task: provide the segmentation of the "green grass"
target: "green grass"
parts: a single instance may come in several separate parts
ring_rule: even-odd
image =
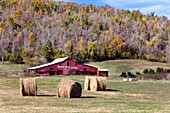
[[[141,60],[128,59],[128,60],[126,59],[124,60],[111,60],[100,62],[91,62],[86,64],[97,67],[102,69],[105,68],[103,69],[108,69],[109,71],[109,75],[113,76],[114,75],[119,75],[123,72],[127,72],[130,71],[134,73],[138,72],[142,73],[144,69],[152,69],[156,70],[157,67],[169,68],[170,66],[169,64],[163,63],[152,62]]]
[[[3,72],[15,72],[22,71],[29,66],[22,64],[11,64],[10,62],[6,62],[3,64],[0,63],[0,70],[1,74]]]
[[[97,92],[85,91],[83,89],[82,98],[69,99],[67,98],[58,98],[54,95],[56,95],[56,87],[61,79],[72,79],[81,83],[82,87],[84,86],[84,76],[55,76],[51,77],[41,77],[37,79],[38,87],[38,96],[34,97],[25,97],[19,96],[19,78],[15,77],[0,77],[0,112],[4,113],[8,113],[21,112],[19,113],[27,112],[36,113],[43,112],[47,113],[51,112],[101,112],[101,113],[105,112],[128,113],[134,113],[138,112],[143,113],[152,113],[156,112],[163,113],[170,113],[170,81],[140,81],[132,83],[126,82],[122,82],[121,78],[108,77],[108,91],[101,91]]]
[[[142,73],[145,68],[151,69],[155,69],[158,67],[170,68],[170,65],[163,63],[157,63],[140,60],[108,60],[110,61],[88,63],[89,65],[93,65],[97,67],[102,68],[108,69],[111,76],[108,77],[108,91],[93,92],[89,91],[85,91],[83,90],[82,94],[82,98],[69,99],[65,98],[56,98],[56,87],[60,80],[65,79],[72,79],[81,83],[82,87],[84,87],[84,80],[85,76],[58,76],[40,77],[37,79],[38,91],[37,90],[38,96],[34,97],[23,97],[19,95],[19,76],[14,76],[12,75],[7,77],[1,76],[0,79],[0,113],[29,113],[27,112],[34,113],[38,113],[43,112],[43,113],[66,112],[101,112],[101,113],[105,112],[128,113],[137,113],[135,112],[144,113],[170,113],[170,81],[160,80],[162,81],[139,81],[131,83],[129,82],[122,82],[121,78],[112,75],[118,75],[124,71],[130,71],[134,73],[137,71]],[[14,73],[17,71],[24,71],[22,70],[28,66],[24,65],[11,64],[6,61],[4,65],[0,64],[0,73],[9,72]]]

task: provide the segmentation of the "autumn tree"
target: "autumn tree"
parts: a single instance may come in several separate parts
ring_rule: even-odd
[[[94,42],[88,41],[88,50],[89,58],[92,60],[96,60],[97,55],[96,50],[97,42],[95,40]]]
[[[86,59],[87,55],[87,53],[85,43],[82,37],[79,42],[79,47],[78,48],[80,56],[79,57],[83,58],[81,59]]]
[[[52,45],[50,41],[48,41],[46,45],[43,49],[45,58],[47,59],[47,62],[52,62],[54,59],[54,49],[53,51]]]
[[[71,58],[73,58],[74,53],[73,52],[73,44],[71,40],[68,40],[64,46],[64,49],[67,55]]]
[[[1,33],[0,39],[1,47],[1,57],[5,56],[9,60],[10,56],[17,61],[18,56],[22,57],[24,62],[28,62],[30,63],[39,58],[44,58],[51,59],[47,61],[52,61],[52,59],[60,57],[69,56],[82,62],[92,60],[103,60],[119,58],[141,58],[146,59],[146,57],[154,58],[158,61],[165,61],[166,53],[166,46],[170,36],[170,21],[165,17],[159,17],[153,14],[149,14],[145,15],[138,11],[122,10],[118,9],[108,6],[95,6],[91,4],[89,5],[58,1],[57,2],[46,0],[1,0],[0,3],[0,27],[2,28]],[[49,40],[51,44],[51,47],[47,47]],[[3,29],[5,29],[3,33]]]

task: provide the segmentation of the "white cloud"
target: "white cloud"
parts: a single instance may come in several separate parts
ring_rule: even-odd
[[[140,8],[139,9],[145,12],[149,12],[147,11],[151,12],[149,11],[155,11],[164,10],[166,8],[162,6],[164,5],[154,5],[152,6],[151,6]]]
[[[94,3],[94,5],[109,5],[113,7],[121,9],[138,10],[145,14],[147,14],[153,12],[159,16],[167,16],[170,20],[170,0],[91,0],[91,3]],[[76,0],[60,0],[59,1],[73,2]],[[83,0],[77,0],[77,3],[82,3],[82,1]],[[85,3],[90,2],[88,1],[83,1]],[[55,0],[53,1],[57,1],[59,0]]]
[[[163,15],[168,17],[169,19],[170,17],[170,8],[169,3],[170,5],[170,0],[100,0],[105,4],[107,4],[113,7],[122,9],[137,10],[138,10],[145,14],[151,13],[152,12],[156,12],[154,13],[160,16],[164,16]]]
[[[142,4],[147,4],[145,5],[150,4],[164,4],[169,5],[170,4],[170,0],[161,0],[163,1],[157,0],[101,0],[102,2],[113,6],[125,6],[133,4],[139,4],[137,5],[144,3]]]
[[[151,6],[139,8],[129,8],[129,10],[138,10],[145,14],[148,14],[152,12],[156,12],[154,13],[160,16],[165,16],[169,18],[170,18],[170,6],[164,7],[166,6],[160,5],[153,5]]]

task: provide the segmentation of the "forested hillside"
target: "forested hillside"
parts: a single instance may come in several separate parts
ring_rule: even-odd
[[[138,11],[133,11],[116,9],[108,6],[103,6],[97,7],[93,5],[89,5],[79,4],[67,2],[54,2],[42,0],[0,0],[0,49],[1,57],[12,62],[23,62],[35,65],[43,63],[47,60],[49,62],[56,58],[60,57],[69,56],[73,58],[77,61],[83,62],[92,60],[95,61],[99,61],[108,59],[131,58],[140,58],[155,61],[159,61],[163,62],[166,61],[166,46],[168,42],[170,35],[170,21],[165,17],[158,17],[153,13],[146,15],[144,15]]]

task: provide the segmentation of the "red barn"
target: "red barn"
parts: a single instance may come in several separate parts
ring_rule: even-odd
[[[72,74],[83,75],[93,75],[104,76],[108,76],[108,71],[104,70],[103,71],[99,70],[98,69],[98,68],[82,64],[75,62],[71,59],[68,57],[64,57],[66,58],[59,58],[50,63],[45,64],[34,67],[28,68],[29,72],[34,72],[38,74],[42,74],[59,75],[68,75]]]

